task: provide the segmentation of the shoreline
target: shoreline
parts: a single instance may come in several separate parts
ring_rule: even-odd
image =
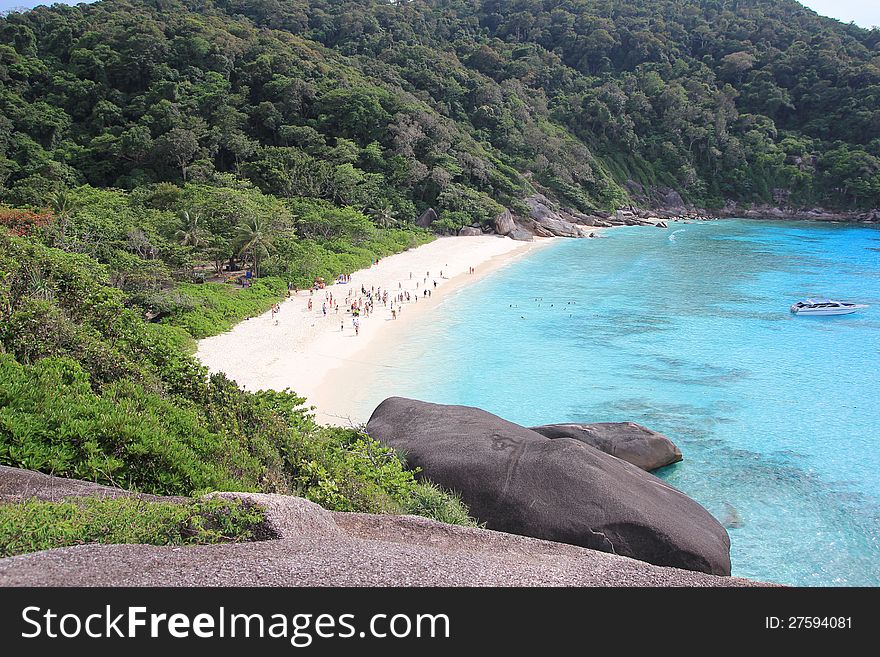
[[[476,282],[533,251],[555,242],[557,238],[537,238],[529,243],[495,235],[468,237],[442,237],[422,246],[381,259],[377,265],[351,273],[351,283],[335,283],[313,293],[301,291],[282,302],[276,319],[270,312],[241,322],[227,332],[198,341],[196,357],[213,372],[222,372],[248,390],[290,388],[311,407],[319,424],[349,426],[351,392],[370,368],[383,366],[371,355],[393,344],[394,339],[420,319],[424,319],[450,293]],[[361,316],[357,336],[353,327],[353,317],[347,310],[348,303],[361,295],[362,286],[369,291],[373,287],[392,294],[410,293],[411,300],[393,306],[400,310],[396,320],[392,318],[390,297],[387,306],[378,302],[369,316]],[[327,316],[323,315],[322,306],[327,303]],[[424,295],[426,283],[432,296]],[[335,304],[331,306],[328,297],[332,293]],[[307,309],[310,298],[313,304],[312,310]]]

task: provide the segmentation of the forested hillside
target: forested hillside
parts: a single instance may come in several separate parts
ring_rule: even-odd
[[[306,195],[404,220],[433,205],[447,228],[484,220],[538,190],[580,209],[609,208],[631,201],[632,181],[648,187],[674,189],[695,205],[716,206],[727,200],[868,208],[880,204],[880,33],[822,18],[791,0],[516,0],[419,0],[397,3],[372,0],[106,0],[77,7],[58,6],[9,15],[0,22],[0,175],[5,203],[40,206],[56,186],[138,187],[162,181],[227,185],[226,174],[250,180],[263,192],[283,198]]]

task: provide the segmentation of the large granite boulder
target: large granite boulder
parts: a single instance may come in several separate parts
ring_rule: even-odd
[[[420,468],[419,475],[459,493],[475,517],[491,529],[581,546],[627,556],[655,564],[721,575],[730,575],[729,538],[723,527],[700,505],[659,479],[618,458],[614,458],[582,442],[565,438],[550,440],[540,434],[476,408],[439,405],[392,396],[377,407],[367,425],[368,435],[404,453],[410,468]]]
[[[679,211],[685,210],[686,208],[684,201],[678,192],[670,188],[659,188],[658,192],[660,205],[663,209]]]
[[[429,208],[421,214],[416,220],[415,222],[417,226],[425,228],[429,228],[432,224],[438,220],[438,216],[436,212],[433,208]]]
[[[543,218],[558,218],[558,213],[554,210],[552,202],[545,196],[541,194],[535,194],[525,199],[525,203],[529,208],[529,216],[533,219],[537,220]]]
[[[664,435],[632,422],[614,422],[585,424],[573,423],[554,424],[531,427],[531,429],[551,439],[568,438],[585,443],[605,453],[619,458],[647,471],[663,467],[682,460],[682,454],[678,447]]]
[[[534,237],[532,233],[525,229],[520,227],[517,227],[507,235],[509,237],[514,240],[521,241],[533,241]]]
[[[507,235],[515,230],[516,230],[516,225],[512,214],[509,209],[506,209],[494,219],[494,231],[500,235]]]
[[[550,232],[553,236],[577,238],[584,237],[590,232],[585,228],[579,225],[560,218],[545,217],[534,220],[538,225]]]
[[[470,226],[466,226],[459,230],[459,236],[480,236],[484,233],[478,228]]]
[[[535,234],[541,236],[578,237],[586,237],[589,231],[578,224],[576,218],[571,214],[557,209],[553,203],[546,197],[540,194],[535,194],[524,200],[529,209],[529,218],[533,224],[532,229]]]

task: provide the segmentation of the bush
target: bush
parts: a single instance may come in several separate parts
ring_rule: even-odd
[[[213,544],[256,540],[259,527],[265,520],[264,510],[236,500],[218,500],[196,501],[183,504],[144,501],[134,498],[124,497],[115,499],[95,498],[72,498],[63,502],[30,501],[0,505],[0,557],[91,543],[169,545]]]
[[[134,490],[159,494],[184,495],[212,490],[260,491],[261,477],[267,467],[229,432],[210,430],[196,409],[177,404],[130,381],[122,380],[107,386],[98,394],[92,389],[88,375],[75,360],[47,357],[32,365],[21,365],[10,356],[0,354],[0,464],[104,483]]]
[[[192,310],[181,308],[173,310],[167,322],[185,329],[196,339],[208,337],[228,330],[242,320],[259,315],[269,310],[272,305],[282,300],[287,290],[286,282],[276,277],[254,279],[250,287],[244,288],[222,283],[206,283],[202,284],[180,283],[177,289],[184,305]]]

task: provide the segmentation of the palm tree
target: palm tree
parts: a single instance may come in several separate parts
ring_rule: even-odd
[[[259,262],[269,255],[270,251],[274,250],[273,237],[268,219],[261,217],[253,217],[238,226],[236,233],[235,242],[240,258],[250,254],[254,264],[254,275],[259,276]]]
[[[60,187],[50,193],[47,200],[50,208],[55,216],[60,234],[60,245],[63,249],[66,239],[66,231],[68,227],[71,216],[75,209],[76,203],[66,188]]]
[[[383,204],[375,206],[368,211],[375,224],[381,228],[389,228],[397,225],[397,213],[391,204],[387,202],[383,203]]]
[[[203,237],[205,232],[200,223],[200,215],[196,213],[191,213],[186,210],[182,210],[179,215],[182,223],[182,228],[175,232],[176,239],[183,245],[197,248],[203,244]]]

